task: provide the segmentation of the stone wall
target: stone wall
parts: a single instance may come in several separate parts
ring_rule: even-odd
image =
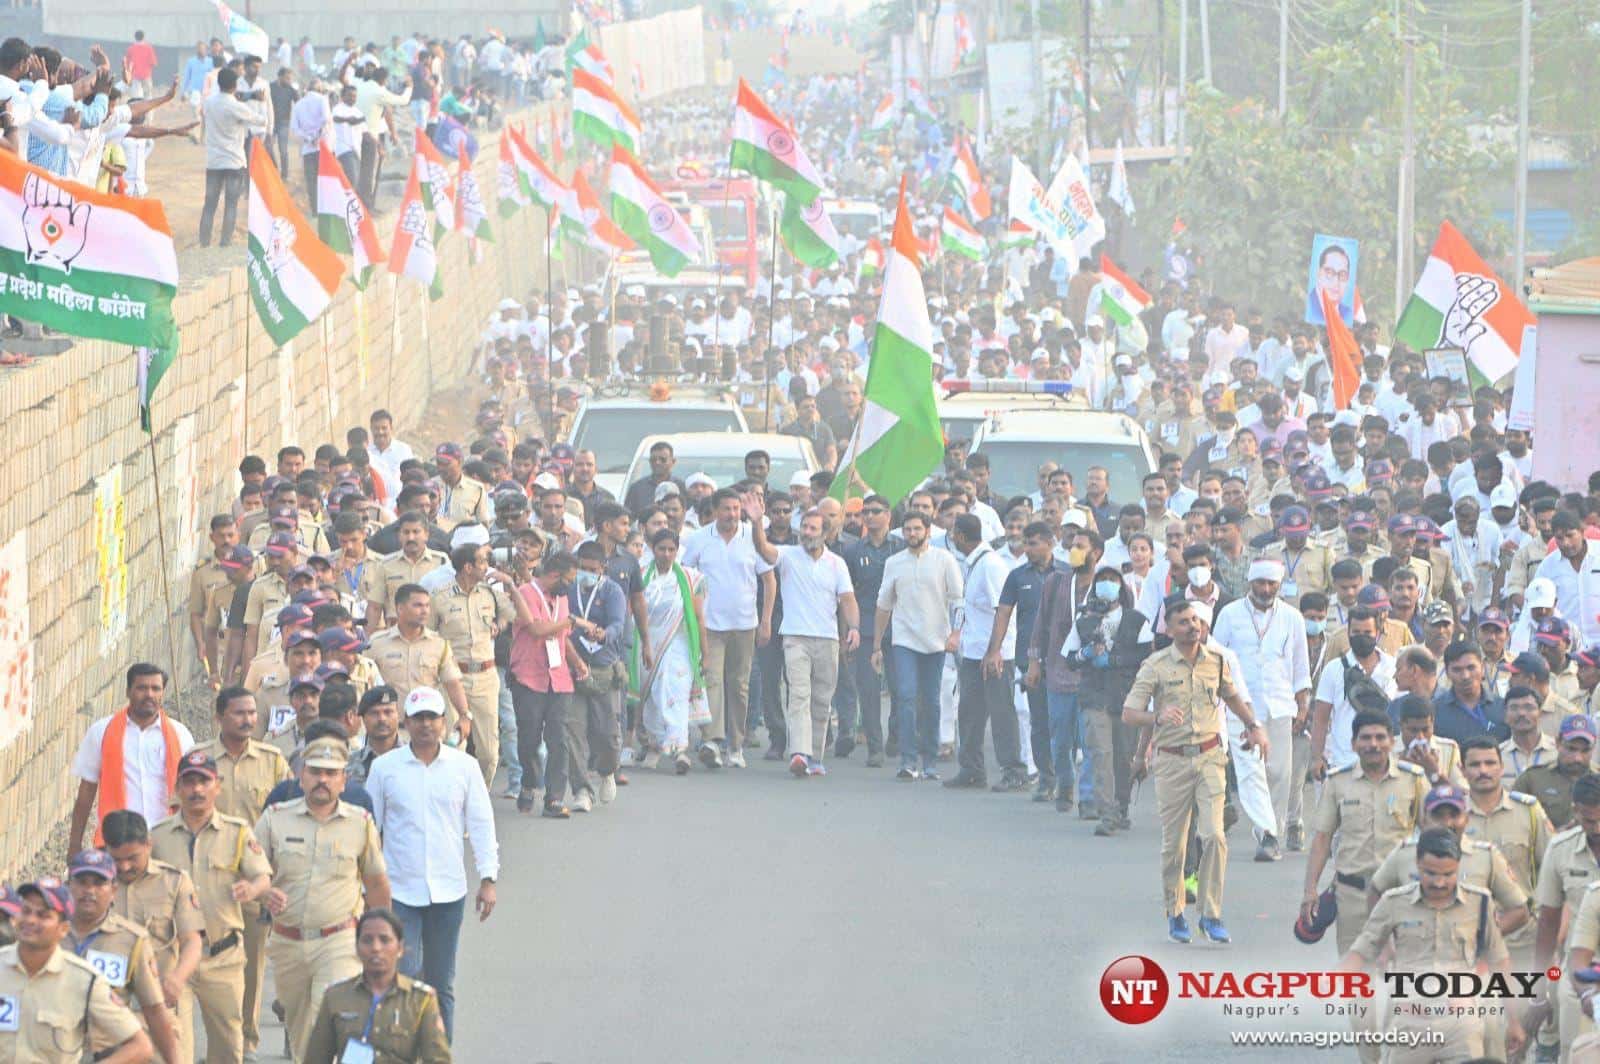
[[[343,443],[344,431],[379,406],[391,409],[403,434],[433,391],[461,381],[483,323],[499,299],[544,286],[544,212],[530,207],[508,220],[493,216],[495,243],[483,246],[481,261],[469,264],[466,238],[453,233],[441,241],[444,297],[431,303],[421,285],[380,271],[363,294],[346,282],[328,311],[290,344],[275,350],[254,315],[242,264],[221,274],[184,281],[173,308],[183,336],[180,353],[156,393],[153,443],[139,427],[136,394],[137,360],[131,348],[88,340],[24,369],[0,369],[0,878],[25,864],[68,812],[77,785],[67,768],[87,725],[123,704],[123,669],[135,660],[160,662],[185,680],[195,676],[196,662],[185,614],[188,581],[211,515],[228,508],[238,487],[236,464],[246,452],[271,457],[282,444]],[[484,136],[476,170],[486,196],[492,197],[498,138]],[[393,216],[378,219],[386,247]]]

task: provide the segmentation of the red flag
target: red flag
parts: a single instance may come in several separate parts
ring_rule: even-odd
[[[1337,410],[1348,409],[1359,387],[1360,377],[1358,366],[1361,360],[1360,349],[1352,334],[1341,318],[1336,303],[1329,300],[1328,292],[1318,289],[1325,317],[1328,343],[1328,360],[1332,373],[1332,386],[1334,405]]]

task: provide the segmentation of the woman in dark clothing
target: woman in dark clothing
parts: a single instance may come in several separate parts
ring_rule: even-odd
[[[1115,804],[1103,804],[1095,835],[1105,837],[1132,826],[1127,813],[1131,796],[1137,729],[1121,722],[1122,707],[1140,665],[1151,650],[1150,644],[1139,641],[1147,622],[1134,608],[1134,598],[1118,567],[1104,565],[1095,572],[1093,593],[1080,613],[1063,649],[1071,666],[1084,672],[1078,695],[1088,734],[1088,743],[1094,754],[1096,795],[1115,794]]]

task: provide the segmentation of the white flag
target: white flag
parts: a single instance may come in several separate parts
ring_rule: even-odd
[[[1124,157],[1122,140],[1119,138],[1116,143],[1114,158],[1107,193],[1108,198],[1111,202],[1116,203],[1126,216],[1131,219],[1135,214],[1135,206],[1128,183]]]
[[[1085,257],[1092,257],[1093,246],[1106,237],[1105,222],[1094,203],[1085,168],[1077,156],[1069,154],[1056,174],[1048,191],[1050,199],[1060,206],[1073,237],[1074,249],[1073,262]]]

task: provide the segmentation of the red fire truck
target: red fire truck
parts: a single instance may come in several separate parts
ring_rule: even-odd
[[[715,175],[713,166],[687,161],[678,167],[675,178],[663,183],[664,191],[680,193],[704,210],[714,232],[719,263],[742,278],[753,291],[758,275],[760,259],[757,235],[758,193],[755,181],[747,176],[729,178]]]

